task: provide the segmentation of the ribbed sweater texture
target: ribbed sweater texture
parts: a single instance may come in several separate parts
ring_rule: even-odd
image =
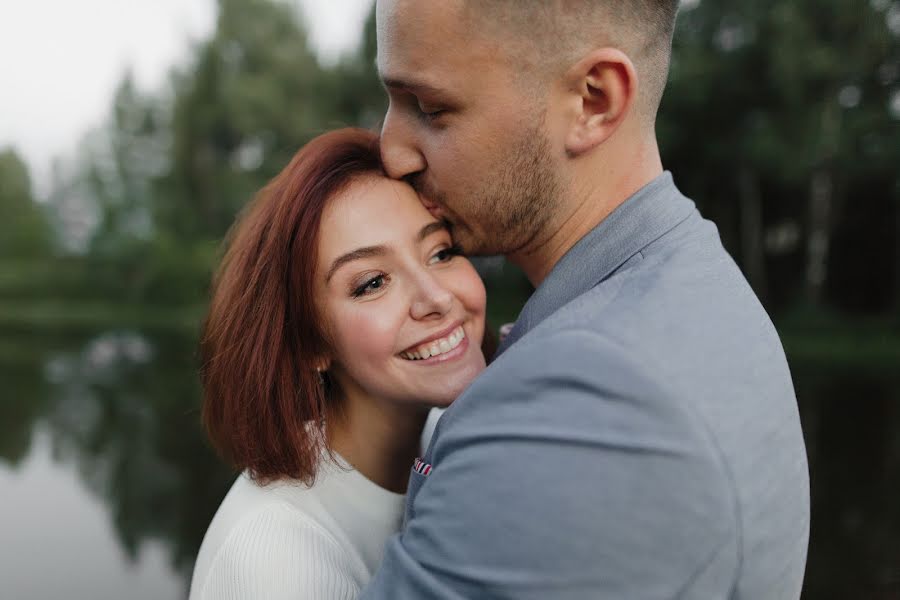
[[[337,464],[323,456],[315,482],[311,487],[290,479],[261,487],[244,474],[237,479],[213,518],[200,549],[191,583],[190,600],[354,600],[380,564],[386,540],[399,529],[402,518],[404,497],[380,488],[338,458]]]

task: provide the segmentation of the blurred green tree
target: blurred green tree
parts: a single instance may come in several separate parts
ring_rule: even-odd
[[[684,1],[676,35],[671,81],[658,124],[665,163],[683,188],[719,227],[723,240],[772,312],[796,306],[826,306],[864,313],[883,313],[893,305],[900,314],[900,179],[894,166],[900,162],[900,8],[886,0],[852,3],[847,0],[770,0],[738,5],[712,0]],[[328,69],[320,65],[309,48],[302,20],[291,3],[268,0],[221,0],[215,33],[195,46],[190,60],[173,76],[171,89],[145,95],[125,76],[116,95],[107,128],[84,143],[83,192],[97,207],[97,224],[90,250],[95,289],[122,289],[127,300],[160,303],[201,303],[220,240],[240,209],[309,138],[329,128],[352,124],[378,128],[387,102],[375,71],[375,20],[371,12],[359,50]]]
[[[216,256],[217,246],[242,206],[283,167],[306,141],[327,129],[367,121],[370,125],[380,113],[383,94],[374,71],[374,18],[370,18],[364,48],[332,69],[322,68],[309,48],[301,17],[290,4],[268,0],[220,0],[217,24],[212,36],[196,46],[189,64],[173,74],[171,93],[142,94],[128,73],[120,83],[106,127],[87,138],[76,187],[89,197],[99,217],[88,252],[95,289],[123,300],[167,304],[202,303]]]
[[[176,76],[172,127],[171,170],[161,179],[156,201],[156,222],[161,229],[183,240],[220,239],[239,210],[265,182],[276,174],[303,143],[318,133],[343,123],[329,94],[325,74],[307,44],[307,36],[297,13],[288,5],[267,0],[220,0],[217,28],[212,38],[198,47],[192,66]]]
[[[31,181],[26,164],[12,148],[0,150],[0,259],[45,257],[54,249],[54,233],[45,213],[33,196]]]
[[[154,230],[151,213],[154,200],[154,180],[166,172],[169,164],[165,110],[160,99],[140,92],[136,87],[132,75],[129,71],[121,81],[113,99],[110,121],[105,128],[87,136],[84,146],[84,181],[100,216],[90,248],[93,255],[115,256],[134,240],[146,240],[152,237]]]
[[[345,58],[335,68],[325,72],[328,90],[327,95],[334,99],[334,106],[338,113],[346,123],[379,130],[387,107],[387,97],[378,75],[375,63],[377,50],[376,45],[376,27],[374,6],[366,20],[360,45],[355,53]]]
[[[665,157],[685,188],[720,226],[726,244],[738,257],[752,284],[762,296],[777,288],[777,305],[804,300],[811,305],[846,302],[847,287],[829,285],[835,271],[857,270],[862,256],[833,256],[834,238],[848,222],[847,213],[853,211],[852,220],[865,219],[857,240],[875,239],[881,250],[881,268],[876,279],[866,282],[868,296],[881,299],[865,308],[884,308],[897,272],[883,258],[895,256],[896,223],[883,227],[897,193],[896,152],[900,111],[890,108],[896,103],[900,57],[896,7],[887,2],[848,3],[844,0],[766,1],[736,5],[706,0],[684,6],[676,35],[672,78],[659,123]],[[865,199],[866,205],[848,204],[849,197]]]

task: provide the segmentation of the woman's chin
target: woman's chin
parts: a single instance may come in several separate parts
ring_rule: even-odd
[[[444,409],[450,406],[456,398],[455,395],[454,397],[448,398],[432,399],[428,402],[428,406],[432,408]]]
[[[485,368],[485,362],[479,348],[471,348],[471,350],[453,360],[446,363],[436,363],[432,365],[412,363],[414,372],[406,371],[403,378],[407,381],[402,387],[409,395],[410,401],[438,408],[445,408],[451,405],[469,386],[472,382]]]
[[[453,388],[439,390],[434,390],[433,385],[428,393],[424,393],[419,396],[419,401],[433,408],[445,408],[451,405],[456,399],[461,392]]]
[[[447,408],[460,396],[465,392],[471,382],[480,370],[477,370],[472,377],[468,377],[462,382],[457,380],[437,391],[433,383],[429,384],[428,391],[420,396],[427,405],[436,408]]]

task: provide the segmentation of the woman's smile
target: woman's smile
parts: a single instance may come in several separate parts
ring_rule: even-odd
[[[430,365],[448,362],[463,355],[469,346],[468,339],[462,324],[451,326],[449,333],[445,330],[419,343],[400,353],[401,358],[424,365]]]

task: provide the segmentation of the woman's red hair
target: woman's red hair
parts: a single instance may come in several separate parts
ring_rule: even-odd
[[[262,190],[235,223],[226,239],[227,249],[213,283],[212,298],[201,341],[203,396],[203,422],[215,447],[226,460],[263,482],[285,477],[311,482],[325,442],[323,427],[327,395],[316,371],[317,363],[327,351],[326,335],[313,298],[320,225],[327,202],[356,179],[366,175],[384,176],[376,134],[360,129],[343,129],[318,136],[299,151],[288,166]]]

